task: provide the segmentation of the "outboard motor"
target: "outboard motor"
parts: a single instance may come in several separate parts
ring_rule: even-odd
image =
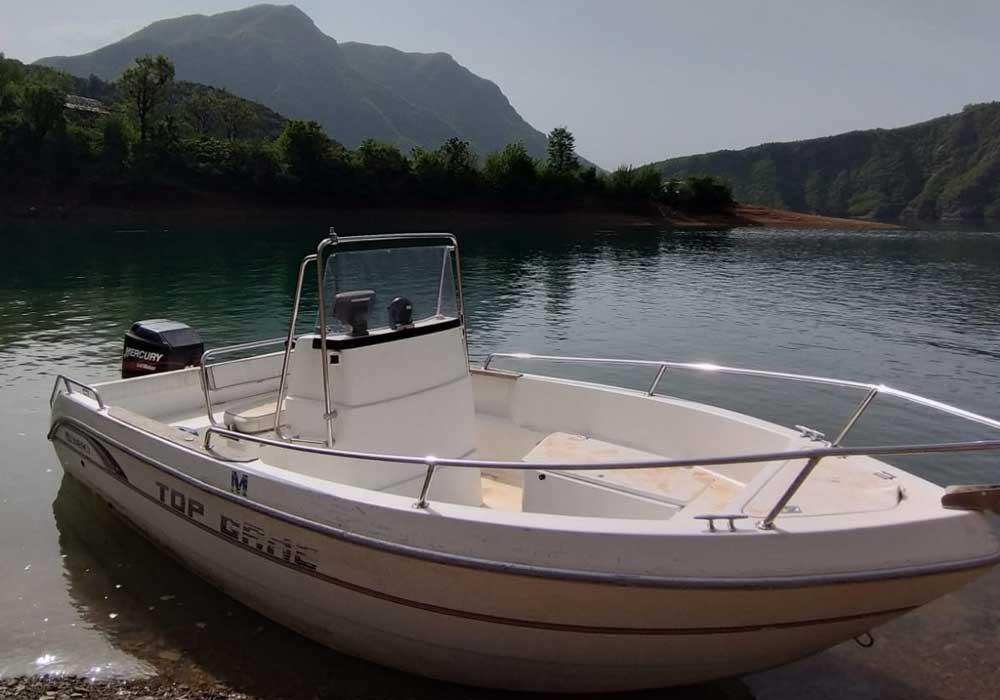
[[[186,324],[167,319],[152,319],[135,322],[125,335],[121,367],[121,374],[123,379],[153,373],[165,372],[200,365],[201,357],[204,351],[204,344],[197,332]]]

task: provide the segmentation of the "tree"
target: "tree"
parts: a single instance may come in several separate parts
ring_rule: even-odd
[[[646,199],[655,199],[660,197],[663,189],[662,184],[662,175],[658,170],[650,165],[640,167],[636,170],[633,185],[633,193],[635,197]]]
[[[416,146],[411,152],[410,159],[412,171],[418,191],[425,197],[436,199],[446,198],[449,193],[447,183],[448,177],[444,163],[439,150],[431,151]]]
[[[445,141],[438,149],[431,151],[418,147],[413,148],[410,155],[411,171],[418,190],[422,195],[435,199],[452,199],[473,193],[479,186],[479,172],[477,168],[477,157],[468,142],[452,137]]]
[[[216,92],[210,89],[195,89],[182,106],[182,115],[189,128],[197,134],[205,136],[217,134],[221,129],[221,121],[220,114],[222,110],[222,104]]]
[[[730,209],[735,203],[730,185],[724,180],[718,177],[707,175],[702,176],[690,176],[684,179],[673,179],[662,182],[660,200],[669,206],[683,211],[702,212],[718,212]]]
[[[189,130],[201,136],[223,138],[233,142],[250,137],[257,129],[259,118],[249,102],[224,91],[199,86],[182,102],[181,109],[182,118]]]
[[[716,212],[730,209],[735,203],[730,185],[724,180],[718,177],[709,175],[691,176],[684,181],[688,194],[685,206],[693,211]]]
[[[164,102],[174,77],[174,66],[164,55],[145,55],[135,59],[135,65],[125,70],[118,80],[124,94],[124,98],[138,125],[140,145],[145,148],[155,110]]]
[[[609,174],[606,180],[608,192],[614,197],[619,198],[625,198],[630,197],[634,187],[635,169],[630,165],[623,164]]]
[[[225,136],[228,140],[233,141],[247,137],[256,127],[258,119],[249,102],[224,91],[221,103],[221,110],[220,114]]]
[[[111,114],[104,118],[102,126],[102,135],[101,156],[102,166],[109,175],[116,176],[121,175],[127,166],[132,143],[132,136],[127,125],[123,119],[116,114]]]
[[[64,112],[65,94],[56,88],[33,81],[23,88],[20,96],[19,105],[24,122],[29,129],[33,140],[37,144],[41,144],[48,134],[57,130],[64,125]]]
[[[151,165],[155,164],[156,169],[162,172],[181,167],[184,160],[181,147],[181,129],[177,120],[172,113],[167,113],[163,118],[155,121],[150,127],[150,141],[143,155],[149,159]]]
[[[490,189],[501,196],[513,198],[524,198],[533,193],[537,180],[537,170],[535,162],[530,156],[521,142],[506,145],[501,151],[490,153],[486,158],[483,169],[483,178]]]
[[[559,175],[574,175],[579,168],[579,162],[575,152],[575,136],[565,127],[558,127],[549,132],[548,139],[547,154],[548,158],[547,165],[548,170]]]
[[[368,194],[379,198],[400,193],[410,174],[410,162],[395,145],[377,142],[371,139],[364,139],[354,153],[354,160],[364,187]]]
[[[600,177],[595,166],[591,166],[581,171],[579,177],[583,192],[588,193],[598,192],[603,188],[604,182]]]
[[[662,177],[659,171],[650,165],[637,168],[629,165],[622,165],[607,177],[607,189],[613,197],[624,200],[634,200],[653,199],[662,197],[663,191]]]
[[[13,60],[4,58],[4,54],[0,51],[0,118],[13,112],[17,107],[18,87],[23,77],[21,64]]]
[[[315,121],[288,120],[275,143],[278,156],[287,168],[288,172],[299,180],[303,189],[314,191],[328,191],[338,194],[351,193],[358,187],[351,175],[351,164],[348,151],[339,143],[328,138],[319,123]],[[266,162],[270,153],[262,152],[260,162]]]
[[[469,143],[453,136],[443,143],[437,152],[450,182],[454,186],[468,183],[475,180],[477,173],[477,157]]]
[[[316,185],[316,180],[323,177],[332,145],[319,123],[315,121],[288,120],[277,141],[278,151],[292,175],[309,184]]]
[[[231,150],[229,167],[230,171],[237,179],[237,186],[245,184],[264,191],[273,190],[277,181],[280,168],[276,154],[272,145],[258,142],[240,141],[230,144]]]

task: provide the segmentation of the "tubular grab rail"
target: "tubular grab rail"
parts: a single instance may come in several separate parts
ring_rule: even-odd
[[[891,396],[995,429],[1000,430],[1000,421],[949,404],[884,385],[810,375],[732,367],[710,363],[689,363],[661,360],[643,360],[546,355],[526,353],[489,353],[482,366],[487,371],[495,358],[503,358],[519,360],[583,364],[609,364],[613,365],[655,367],[659,370],[656,377],[645,393],[654,394],[665,372],[669,369],[759,377],[866,390],[868,394],[842,430],[835,444],[842,440],[878,395]]]
[[[710,363],[701,363],[544,355],[524,353],[490,353],[482,364],[487,371],[495,358],[583,364],[605,364],[625,366],[656,367],[655,379],[644,393],[652,397],[668,369],[751,376],[865,390],[866,394],[829,447],[675,460],[658,460],[580,464],[572,463],[544,464],[545,470],[603,470],[649,468],[672,468],[780,461],[806,460],[792,481],[758,525],[760,529],[769,530],[790,500],[799,490],[822,459],[829,457],[866,456],[870,457],[1000,450],[1000,439],[958,442],[844,448],[841,442],[879,395],[891,396],[995,429],[1000,430],[1000,421],[948,404],[884,385],[808,375],[723,366]],[[424,508],[435,470],[438,466],[519,470],[538,469],[539,465],[513,461],[473,460],[357,452],[273,440],[222,429],[215,425],[206,430],[204,446],[210,451],[212,434],[222,435],[230,439],[343,458],[425,465],[427,470],[416,508]]]
[[[212,410],[207,360],[215,355],[254,349],[287,342],[285,337],[272,339],[218,348],[206,352],[202,359],[201,376],[207,413],[211,422],[204,435],[204,448],[212,452],[212,436],[217,435],[231,440],[340,458],[425,466],[427,471],[415,508],[426,508],[429,491],[436,468],[445,467],[515,470],[544,469],[548,471],[617,470],[621,469],[706,467],[742,463],[803,460],[804,464],[769,511],[756,525],[763,530],[773,529],[773,523],[822,459],[832,457],[867,456],[871,457],[976,452],[1000,450],[1000,439],[899,445],[844,447],[842,441],[878,396],[887,395],[1000,431],[1000,421],[949,404],[884,385],[799,374],[731,367],[705,363],[541,355],[522,353],[490,353],[482,364],[487,371],[495,358],[550,362],[650,367],[657,370],[653,382],[643,393],[653,396],[667,370],[679,370],[761,377],[865,390],[866,394],[833,441],[826,446],[804,449],[678,459],[666,459],[594,463],[547,463],[543,465],[518,461],[468,459],[347,451],[325,446],[278,440],[228,430],[215,421]],[[92,396],[102,410],[107,407],[97,389],[63,375],[57,375],[50,398],[51,406],[63,386],[64,393],[73,394],[73,386]]]
[[[824,447],[768,452],[676,459],[637,460],[631,461],[573,463],[569,462],[535,463],[505,460],[490,460],[350,451],[300,443],[290,443],[213,426],[206,428],[203,444],[206,450],[212,451],[212,435],[219,435],[228,439],[316,454],[336,457],[403,464],[426,465],[431,463],[439,467],[480,468],[559,471],[620,470],[648,468],[672,468],[783,461],[832,457],[867,456],[890,456],[1000,450],[1000,439],[957,442],[851,447]]]
[[[883,385],[809,375],[723,366],[710,363],[686,363],[662,360],[658,361],[548,355],[539,355],[528,353],[489,353],[483,363],[483,369],[487,371],[495,358],[506,358],[516,360],[579,364],[607,364],[623,366],[657,367],[656,375],[645,393],[649,396],[654,396],[667,369],[748,376],[866,390],[866,394],[830,445],[831,453],[817,453],[805,456],[806,462],[758,526],[763,529],[771,529],[775,520],[823,458],[829,456],[926,454],[930,452],[960,452],[972,445],[987,445],[998,441],[983,441],[960,443],[942,443],[938,445],[910,446],[927,448],[951,445],[946,449],[940,449],[899,452],[884,452],[872,447],[861,453],[840,447],[843,441],[878,396],[886,395],[998,430],[1000,430],[1000,421],[955,406]],[[793,458],[791,453],[785,453],[787,459]],[[757,460],[743,459],[744,462]],[[706,460],[700,464],[710,464]]]
[[[222,425],[215,420],[211,396],[212,388],[209,375],[209,361],[213,356],[256,349],[284,343],[286,339],[282,337],[250,342],[210,349],[204,352],[201,358],[200,374],[206,413],[211,425],[216,426]]]
[[[716,466],[740,463],[759,463],[777,461],[806,460],[806,463],[786,490],[764,518],[758,524],[758,528],[766,530],[773,529],[773,522],[822,459],[828,457],[869,456],[891,456],[1000,450],[1000,439],[960,442],[860,447],[829,447],[696,458],[593,463],[527,463],[519,461],[484,460],[358,452],[280,441],[211,426],[205,431],[204,444],[206,451],[212,451],[212,435],[219,435],[232,440],[250,442],[262,445],[334,457],[403,464],[424,465],[427,469],[418,501],[414,504],[414,508],[426,508],[429,489],[436,467],[443,467],[518,470],[544,469],[550,471],[618,470],[648,468],[674,468]]]
[[[317,255],[306,255],[300,263],[294,295],[293,306],[289,321],[288,329],[277,393],[275,416],[273,428],[278,438],[287,439],[282,431],[281,420],[281,413],[284,400],[289,366],[296,335],[296,329],[303,285],[306,269],[309,264],[317,261]]]
[[[49,401],[50,408],[59,393],[73,394],[73,386],[81,388],[84,392],[90,394],[98,403],[99,410],[104,410],[106,406],[99,392],[96,388],[73,379],[65,375],[60,374],[56,376]],[[58,391],[61,383],[64,388],[64,392]]]

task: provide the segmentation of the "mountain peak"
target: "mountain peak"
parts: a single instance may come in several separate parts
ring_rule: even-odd
[[[206,84],[264,104],[290,118],[318,120],[332,137],[351,148],[367,138],[391,142],[406,150],[415,145],[434,149],[450,137],[460,137],[481,152],[495,150],[511,142],[522,141],[534,157],[544,156],[547,138],[524,121],[495,84],[475,75],[446,53],[405,53],[392,48],[353,44],[341,45],[321,31],[296,5],[261,4],[211,15],[189,15],[155,22],[123,40],[81,56],[45,58],[38,62],[85,78],[91,74],[112,81],[139,56],[149,53],[166,55],[175,65],[177,79]]]
[[[246,8],[209,15],[195,14],[157,21],[128,37],[124,41],[150,41],[168,46],[217,38],[235,38],[243,36],[255,36],[271,40],[295,40],[305,36],[323,36],[311,18],[295,5],[258,4]]]

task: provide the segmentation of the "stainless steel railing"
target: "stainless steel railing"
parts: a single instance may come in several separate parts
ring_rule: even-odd
[[[307,266],[311,263],[317,261],[317,256],[314,254],[304,257],[300,264],[297,278],[292,311],[290,316],[285,348],[277,394],[274,427],[275,434],[280,438],[285,439],[280,422],[290,360],[294,344],[303,284]],[[327,369],[324,362],[324,371]]]
[[[606,358],[542,355],[526,353],[490,353],[482,365],[487,371],[495,358],[505,358],[523,361],[582,364],[607,364],[624,366],[657,367],[656,375],[645,393],[649,396],[654,396],[667,369],[748,376],[866,390],[866,394],[830,444],[831,454],[817,453],[808,457],[806,462],[758,526],[764,529],[772,529],[774,521],[805,482],[823,458],[829,456],[847,456],[854,454],[876,455],[927,454],[930,450],[914,452],[877,452],[871,447],[868,452],[859,453],[841,447],[843,441],[879,395],[890,396],[989,427],[1000,431],[1000,421],[945,403],[883,385],[799,374],[723,366],[710,363],[689,363]],[[978,441],[966,443],[942,443],[950,448],[934,451],[951,452],[967,451],[956,447],[989,444],[996,441]],[[925,444],[923,448],[934,447]]]
[[[644,393],[649,396],[654,395],[667,371],[674,370],[750,376],[865,390],[865,395],[828,447],[766,453],[733,455],[676,460],[663,460],[582,464],[544,464],[545,470],[574,470],[693,467],[698,466],[716,466],[737,463],[806,460],[792,481],[758,525],[761,529],[772,529],[775,520],[824,458],[835,456],[889,456],[994,450],[1000,449],[1000,440],[987,440],[943,443],[844,448],[842,442],[872,404],[880,395],[891,396],[995,429],[1000,430],[1000,421],[948,404],[883,385],[808,375],[723,366],[709,363],[685,363],[664,360],[660,361],[528,354],[524,353],[490,353],[482,365],[486,371],[496,358],[504,358],[522,361],[630,366],[657,368],[655,377]],[[522,470],[540,467],[519,462],[422,457],[336,450],[325,447],[294,445],[212,428],[205,435],[205,448],[210,448],[212,434],[221,434],[233,440],[244,440],[344,458],[423,465],[428,469],[416,507],[425,507],[435,468],[442,466]]]
[[[104,410],[106,406],[99,392],[96,388],[73,379],[65,375],[57,375],[50,395],[49,404],[51,407],[60,391],[59,390],[61,384],[64,388],[65,392],[72,395],[73,391],[72,387],[75,386],[83,390],[83,392],[92,396],[98,403],[99,410]]]
[[[924,397],[881,384],[861,382],[809,375],[724,366],[711,363],[690,363],[662,360],[647,360],[541,355],[529,353],[489,353],[482,365],[487,370],[496,358],[507,358],[522,361],[537,361],[580,364],[607,364],[658,368],[657,375],[645,393],[654,395],[666,370],[673,369],[699,372],[750,376],[866,390],[868,394],[842,430],[835,442],[839,443],[867,409],[878,395],[891,396],[995,429],[1000,430],[1000,421],[942,402]]]
[[[891,396],[1000,431],[1000,421],[948,404],[884,385],[814,376],[699,363],[543,355],[520,353],[492,353],[484,360],[484,369],[488,369],[496,358],[549,362],[656,367],[656,376],[644,395],[654,395],[667,369],[752,376],[866,390],[866,394],[833,441],[824,447],[782,451],[692,458],[579,464],[575,463],[547,463],[542,465],[513,461],[467,459],[359,452],[248,435],[226,429],[213,420],[204,435],[204,448],[211,450],[212,436],[217,435],[233,440],[334,457],[425,466],[427,471],[416,507],[425,508],[436,467],[480,468],[523,470],[543,468],[547,470],[615,470],[619,469],[703,467],[742,463],[805,460],[803,467],[758,525],[760,529],[771,530],[775,520],[823,458],[831,457],[867,456],[871,457],[974,452],[1000,450],[1000,439],[920,444],[858,447],[844,447],[841,442],[879,396]],[[101,409],[106,407],[99,393],[95,388],[58,374],[49,400],[52,404],[62,385],[67,393],[72,393],[74,385],[94,397]],[[284,337],[215,349],[205,355],[247,350],[287,341]],[[202,377],[207,411],[212,418],[209,376],[203,358]]]
[[[218,387],[213,386],[212,376],[210,372],[211,366],[209,361],[215,356],[247,351],[280,344],[286,341],[284,337],[270,339],[214,348],[204,352],[201,358],[200,374],[206,413],[211,425],[216,426],[221,424],[215,419],[211,393]],[[280,408],[276,408],[276,416],[280,418]],[[280,407],[280,403],[276,406]]]
[[[780,499],[758,525],[763,529],[771,529],[775,519],[821,459],[829,457],[869,456],[873,457],[1000,450],[1000,439],[962,442],[858,447],[829,447],[682,459],[644,460],[619,462],[569,463],[530,463],[515,461],[450,458],[350,451],[281,441],[211,426],[205,430],[204,443],[205,450],[212,451],[212,435],[219,435],[231,440],[250,442],[262,445],[340,458],[426,466],[427,470],[420,496],[415,506],[422,508],[426,506],[427,496],[435,469],[441,467],[517,470],[543,469],[549,471],[621,470],[647,468],[673,468],[717,466],[741,463],[761,463],[777,461],[807,460],[806,465]]]

